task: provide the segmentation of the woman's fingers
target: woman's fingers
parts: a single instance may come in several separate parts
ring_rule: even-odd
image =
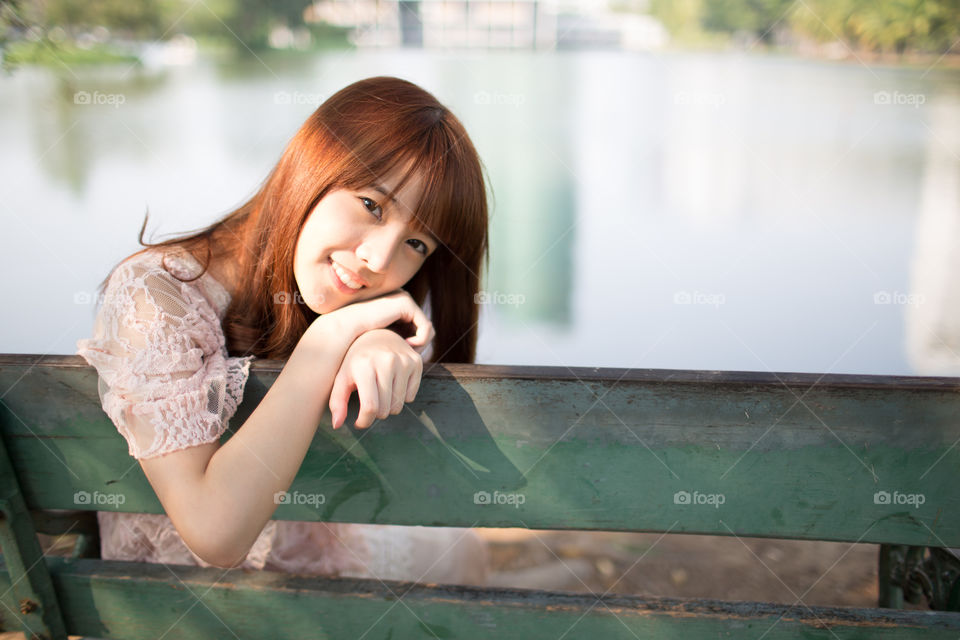
[[[394,378],[391,393],[390,413],[397,416],[402,410],[405,401],[407,384],[409,377],[406,370],[400,370]]]
[[[357,391],[360,407],[355,426],[359,429],[369,428],[377,419],[385,419],[392,414],[397,415],[402,411],[404,403],[413,401],[419,388],[423,367],[423,359],[400,346],[400,352],[390,348],[374,355],[361,356],[348,361],[335,378],[330,400],[330,405],[334,428],[339,428],[346,420],[350,396],[353,389]],[[397,339],[396,334],[389,334],[393,340]]]
[[[380,393],[377,382],[377,373],[374,367],[363,367],[356,379],[356,384],[360,405],[358,417],[355,426],[361,429],[370,427],[376,418],[380,408]]]
[[[416,334],[406,339],[410,346],[415,348],[419,354],[433,338],[435,333],[432,323],[424,317],[424,324],[416,324],[417,328]]]
[[[331,392],[329,404],[333,428],[337,429],[344,423],[347,414],[349,399],[353,388],[347,374],[342,370],[336,375]]]
[[[416,331],[414,335],[405,339],[411,347],[424,347],[433,338],[434,330],[431,321],[408,293],[402,290],[397,294],[397,300],[401,303],[400,312],[400,319],[406,322],[412,323],[415,327]]]
[[[416,367],[410,374],[406,383],[406,392],[404,402],[408,403],[413,401],[418,391],[422,373],[422,367]]]
[[[387,418],[390,414],[392,406],[392,397],[394,373],[394,367],[384,366],[377,376],[378,381],[379,399],[378,405],[377,418],[382,420]]]

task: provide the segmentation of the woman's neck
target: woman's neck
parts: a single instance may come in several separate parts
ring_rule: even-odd
[[[208,269],[212,277],[226,289],[232,298],[235,296],[235,284],[236,280],[233,274],[223,268],[223,264],[217,264],[216,260],[211,260],[211,263]]]
[[[220,283],[228,292],[232,298],[235,297],[239,275],[236,266],[236,260],[232,258],[232,253],[227,249],[225,250],[213,242],[212,247],[210,263],[208,267],[208,271],[212,277]]]

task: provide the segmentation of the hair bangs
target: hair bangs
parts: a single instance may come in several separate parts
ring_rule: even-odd
[[[423,190],[414,223],[418,229],[430,234],[451,253],[458,256],[471,255],[478,248],[469,240],[478,238],[478,229],[486,227],[486,209],[478,210],[476,197],[478,168],[469,161],[471,150],[466,148],[450,128],[441,124],[432,130],[418,159],[417,168],[423,174]],[[479,186],[482,196],[483,188],[482,182]]]

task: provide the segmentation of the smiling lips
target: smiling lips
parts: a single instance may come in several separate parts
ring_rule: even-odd
[[[366,285],[356,279],[343,267],[331,259],[332,270],[335,274],[335,279],[341,290],[350,293],[357,291]]]

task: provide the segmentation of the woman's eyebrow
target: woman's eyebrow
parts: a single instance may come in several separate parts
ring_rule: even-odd
[[[384,186],[378,184],[371,187],[376,191],[387,197],[399,208],[399,202],[392,196],[388,192]],[[428,230],[422,231],[432,240],[438,248],[441,243],[434,233]],[[412,221],[410,224],[411,228],[413,227]]]
[[[381,185],[375,185],[371,188],[388,197],[390,201],[392,201],[394,205],[398,206],[399,204],[395,198],[391,195],[389,193],[385,187]]]

